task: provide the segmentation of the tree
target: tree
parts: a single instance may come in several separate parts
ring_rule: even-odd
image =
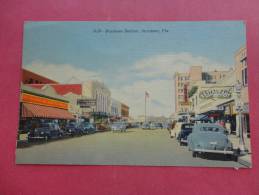
[[[192,97],[196,92],[198,88],[197,86],[193,86],[189,92],[188,95],[188,97]]]

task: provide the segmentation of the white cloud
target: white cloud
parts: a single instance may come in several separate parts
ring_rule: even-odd
[[[173,53],[157,55],[146,58],[138,61],[133,65],[132,70],[134,70],[138,76],[150,78],[161,77],[165,77],[170,78],[172,77],[174,72],[187,72],[191,66],[202,66],[204,71],[220,70],[224,70],[229,69],[230,65],[222,64],[204,57],[200,56],[194,56],[189,53],[186,52],[182,53]]]
[[[73,82],[73,81],[82,82],[87,80],[96,79],[101,79],[101,77],[99,73],[82,68],[79,68],[69,64],[49,64],[38,61],[37,61],[23,67],[31,71],[47,77],[62,83],[70,81]]]

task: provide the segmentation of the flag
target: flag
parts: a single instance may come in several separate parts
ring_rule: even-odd
[[[146,90],[145,92],[145,97],[148,98],[149,98],[149,94]]]

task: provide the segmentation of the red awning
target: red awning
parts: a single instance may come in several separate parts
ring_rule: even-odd
[[[22,106],[22,117],[26,117],[24,118],[31,117],[45,118],[60,119],[74,119],[74,118],[71,113],[70,114],[67,110],[56,108],[44,106],[31,104],[27,103],[23,103]]]

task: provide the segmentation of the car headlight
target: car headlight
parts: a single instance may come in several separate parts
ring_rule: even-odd
[[[73,130],[69,129],[69,133],[70,132]]]
[[[44,134],[44,132],[40,132],[40,134]]]

